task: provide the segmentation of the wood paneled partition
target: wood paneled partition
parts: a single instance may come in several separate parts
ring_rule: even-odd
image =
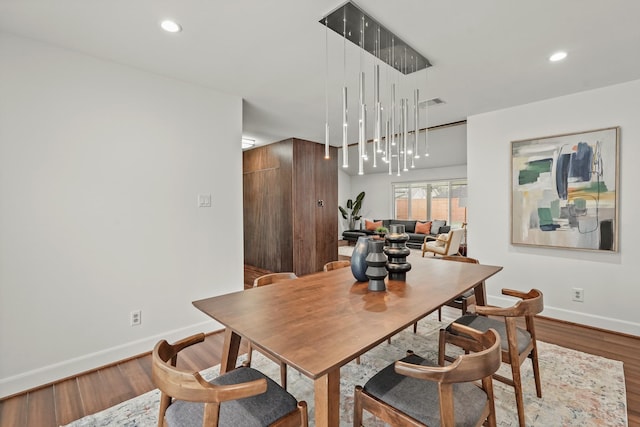
[[[245,264],[273,271],[292,271],[300,275],[322,270],[324,263],[337,259],[337,232],[338,222],[337,199],[337,148],[331,147],[331,159],[324,159],[324,146],[313,142],[293,138],[243,152],[244,248]]]

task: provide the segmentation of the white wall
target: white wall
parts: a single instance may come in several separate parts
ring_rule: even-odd
[[[0,348],[0,397],[150,350],[159,338],[175,339],[197,331],[210,331],[220,326],[190,305],[195,300],[243,288],[242,219],[241,155],[242,99],[47,45],[0,33]],[[212,194],[213,208],[197,208],[197,194]],[[142,309],[142,326],[128,326],[131,310]]]
[[[498,297],[501,288],[508,287],[525,290],[535,287],[543,291],[545,300],[545,315],[556,318],[638,335],[640,331],[637,302],[640,298],[638,279],[640,275],[640,228],[637,223],[640,198],[636,185],[640,180],[640,169],[636,164],[640,154],[640,80],[628,83],[470,117],[467,123],[468,145],[469,221],[468,236],[470,256],[477,257],[484,263],[504,266],[504,270],[487,282],[491,302],[503,303]],[[620,171],[620,243],[618,254],[516,246],[510,244],[510,141],[602,128],[620,125],[621,129],[619,172]],[[581,303],[571,301],[571,287],[583,287],[585,301]]]

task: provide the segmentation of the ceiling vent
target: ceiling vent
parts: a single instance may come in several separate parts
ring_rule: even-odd
[[[446,103],[445,101],[438,97],[434,98],[433,98],[426,101],[422,101],[419,103],[420,107],[421,108],[425,108],[425,103],[427,103],[429,107],[430,106],[434,106]]]

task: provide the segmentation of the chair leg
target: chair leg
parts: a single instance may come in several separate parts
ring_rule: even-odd
[[[438,308],[438,321],[442,321],[442,315],[441,308]]]
[[[524,404],[522,388],[522,382],[520,372],[520,367],[518,357],[517,355],[513,355],[509,357],[511,366],[513,383],[515,394],[517,406],[518,418],[520,427],[526,427],[525,422]]]
[[[363,410],[361,398],[362,388],[361,386],[355,386],[354,398],[353,419],[353,427],[362,427],[362,414]]]
[[[439,340],[438,361],[438,365],[440,366],[444,366],[445,353],[446,343],[446,333],[447,333],[445,329],[440,329],[439,334]]]
[[[282,388],[286,390],[287,388],[287,365],[284,363],[280,363],[281,379],[281,384]]]
[[[252,353],[253,351],[251,342],[249,340],[248,344],[247,357],[246,361],[242,364],[246,367],[250,367],[251,365],[252,357]]]
[[[356,364],[360,365],[361,363],[360,357],[359,355],[356,359]]]
[[[539,398],[543,397],[542,396],[541,382],[540,375],[538,360],[537,348],[534,341],[534,346],[530,355],[533,370],[537,396]]]
[[[413,325],[413,332],[414,334],[417,333],[417,325],[418,325],[416,321]]]

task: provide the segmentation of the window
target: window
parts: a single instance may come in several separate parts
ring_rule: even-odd
[[[407,220],[411,219],[424,220],[444,219],[453,226],[461,226],[466,220],[467,180],[456,180],[454,181],[420,182],[400,183],[392,185],[394,197],[394,218]]]

